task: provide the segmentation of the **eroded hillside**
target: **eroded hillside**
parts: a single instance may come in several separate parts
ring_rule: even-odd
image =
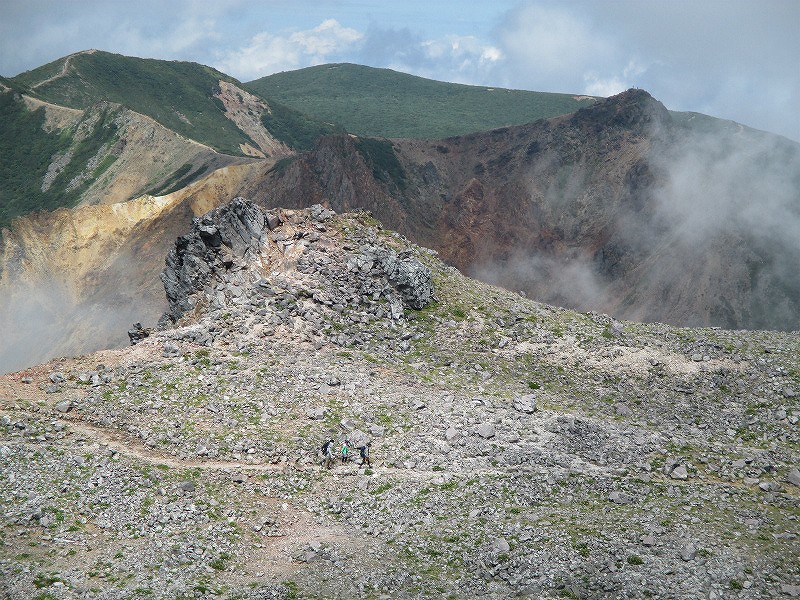
[[[12,81],[40,99],[61,105],[84,110],[100,102],[108,102],[124,105],[136,112],[149,116],[165,127],[187,138],[200,142],[222,153],[238,155],[240,144],[251,142],[249,136],[224,114],[224,108],[215,94],[221,83],[236,84],[235,80],[209,67],[188,62],[154,60],[123,56],[101,51],[90,50],[76,53],[15,77]]]
[[[116,104],[100,102],[84,110],[65,108],[9,91],[0,97],[3,108],[1,162],[3,180],[0,186],[0,227],[7,227],[14,217],[39,210],[87,204],[123,202],[147,193],[162,194],[177,190],[221,167],[248,162],[247,158],[224,155],[167,129],[152,119]]]
[[[244,164],[218,169],[198,182],[172,194],[157,197],[147,196],[127,202],[57,210],[51,213],[38,213],[17,218],[10,230],[4,230],[0,250],[0,326],[5,331],[0,348],[0,372],[7,372],[59,356],[82,354],[103,348],[117,347],[128,344],[127,330],[135,321],[153,325],[165,308],[163,288],[158,276],[172,240],[187,228],[193,218],[217,206],[221,199],[234,195],[253,172],[254,164]]]
[[[40,297],[30,291],[42,288],[56,294],[52,306],[94,304],[111,295],[120,318],[152,325],[162,303],[157,276],[169,241],[195,216],[236,194],[245,194],[265,206],[303,207],[319,202],[340,211],[363,208],[417,242],[436,249],[445,261],[472,275],[550,303],[632,319],[677,324],[792,330],[800,328],[800,282],[796,233],[800,225],[800,146],[789,141],[739,127],[716,127],[713,119],[694,129],[641,90],[634,90],[557,119],[437,141],[369,139],[350,135],[323,136],[312,151],[275,160],[286,148],[264,131],[278,132],[287,144],[309,143],[320,130],[285,107],[269,106],[231,84],[218,88],[229,116],[254,132],[251,153],[275,153],[272,159],[228,158],[161,128],[155,121],[114,105],[100,104],[80,113],[39,103],[34,126],[44,132],[60,125],[76,132],[77,149],[46,152],[37,186],[47,182],[55,197],[73,181],[80,182],[87,202],[117,200],[144,186],[156,196],[203,197],[202,207],[167,211],[150,227],[119,228],[89,219],[98,229],[80,226],[81,236],[76,242],[61,234],[61,221],[82,218],[40,215],[18,222],[0,259],[4,298]],[[128,322],[94,317],[92,311],[31,310],[30,314],[50,315],[38,329],[61,341],[43,344],[32,330],[39,320],[19,319],[21,305],[5,313],[16,341],[1,348],[6,356],[26,356],[19,348],[37,347],[36,362],[60,354],[95,350],[103,343],[124,343]],[[73,247],[104,260],[85,263],[70,259]],[[230,161],[250,162],[252,166],[212,171]]]
[[[0,378],[0,495],[4,508],[0,540],[0,590],[10,598],[91,596],[96,598],[217,596],[246,598],[413,597],[528,597],[777,598],[800,594],[797,518],[800,514],[799,341],[795,335],[637,324],[547,306],[469,279],[362,213],[337,216],[319,205],[304,211],[264,211],[241,199],[202,218],[174,244],[164,275],[175,327],[159,331],[132,348],[61,360]],[[370,467],[356,457],[322,468],[319,445],[329,438],[357,447],[371,442]]]
[[[0,228],[7,226],[14,217],[38,210],[104,202],[122,202],[145,194],[162,195],[181,189],[223,166],[268,158],[270,163],[293,154],[294,137],[286,135],[286,129],[297,128],[311,136],[319,125],[286,113],[285,107],[275,107],[239,86],[236,80],[210,68],[193,63],[139,59],[92,50],[79,52],[4,81],[0,109]],[[334,127],[322,126],[321,131],[335,131]]]
[[[631,90],[569,115],[528,125],[436,141],[376,140],[346,136],[323,138],[314,151],[264,173],[263,181],[245,193],[269,206],[306,206],[321,201],[340,211],[365,207],[387,224],[420,243],[436,249],[446,261],[475,276],[547,302],[636,320],[743,328],[800,330],[800,276],[795,266],[800,259],[795,233],[800,229],[800,144],[742,127],[692,128],[642,90]]]

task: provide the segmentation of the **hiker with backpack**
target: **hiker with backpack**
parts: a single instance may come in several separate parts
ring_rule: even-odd
[[[349,440],[345,439],[342,446],[341,451],[341,461],[343,464],[349,461],[349,446],[350,444]]]
[[[358,448],[362,460],[361,462],[361,466],[365,465],[371,468],[370,456],[370,452],[371,442],[367,442],[365,445]]]
[[[327,469],[331,469],[333,462],[333,450],[334,440],[331,438],[325,442],[322,446],[323,464]]]

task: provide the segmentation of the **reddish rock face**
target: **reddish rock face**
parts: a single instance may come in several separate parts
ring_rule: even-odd
[[[337,210],[369,209],[386,227],[398,230],[419,244],[436,249],[447,262],[478,278],[524,292],[536,299],[573,308],[605,312],[621,318],[691,325],[781,329],[800,329],[800,277],[792,267],[800,258],[789,223],[800,226],[797,192],[800,179],[800,145],[732,124],[696,125],[692,116],[672,114],[643,90],[631,90],[569,115],[526,125],[437,141],[387,140],[381,155],[351,135],[322,138],[315,149],[282,168],[271,170],[242,194],[270,206],[305,207],[318,202]],[[760,226],[753,207],[761,202],[777,221],[771,229]]]

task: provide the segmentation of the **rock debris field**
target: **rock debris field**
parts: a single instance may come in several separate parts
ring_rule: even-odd
[[[800,404],[800,337],[795,333],[679,328],[617,321],[606,315],[560,310],[469,279],[363,213],[335,214],[323,208],[265,211],[244,199],[237,199],[194,222],[192,231],[177,241],[162,275],[170,308],[152,333],[130,348],[62,359],[0,378],[0,598],[21,598],[787,598],[800,596]],[[352,460],[324,469],[319,447],[328,438],[351,441]],[[355,448],[371,441],[371,467],[363,466]]]

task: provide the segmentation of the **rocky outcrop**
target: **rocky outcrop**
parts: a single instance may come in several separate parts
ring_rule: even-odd
[[[324,223],[336,214],[318,204],[301,211],[277,210],[266,211],[239,196],[229,203],[194,220],[190,233],[178,239],[166,258],[166,266],[161,276],[170,308],[159,322],[162,328],[176,323],[190,312],[199,318],[204,309],[218,310],[230,304],[242,304],[276,292],[270,281],[286,270],[296,268],[308,277],[295,293],[311,297],[320,305],[342,307],[354,303],[358,305],[387,300],[393,318],[401,318],[404,306],[416,309],[424,308],[433,298],[432,271],[414,257],[414,250],[407,248],[393,249],[370,238],[355,251],[328,234]],[[296,284],[280,284],[284,287],[298,288]]]
[[[152,329],[143,327],[141,323],[138,322],[133,324],[131,328],[128,331],[128,336],[132,345],[134,345],[150,336],[152,332]]]
[[[267,219],[261,210],[242,198],[235,198],[232,202],[193,220],[190,234],[179,237],[166,259],[166,267],[161,275],[170,309],[161,319],[176,322],[188,311],[194,308],[193,296],[204,289],[214,273],[231,270],[257,258],[260,252],[264,231],[268,229]]]
[[[395,286],[406,304],[415,309],[422,309],[430,302],[433,297],[432,275],[430,270],[412,257],[408,250],[398,254],[390,249],[372,246],[368,246],[362,249],[360,265],[367,265],[367,270],[376,267],[383,271],[391,285]]]
[[[121,347],[130,343],[126,331],[134,321],[149,327],[156,323],[167,307],[163,285],[159,278],[165,258],[177,237],[187,231],[193,217],[203,214],[236,194],[242,180],[250,174],[250,164],[219,169],[194,186],[166,196],[141,198],[119,204],[86,206],[31,214],[15,219],[11,229],[3,230],[0,242],[0,327],[4,332],[0,352],[0,373],[12,371],[59,356],[85,353],[105,348]]]

